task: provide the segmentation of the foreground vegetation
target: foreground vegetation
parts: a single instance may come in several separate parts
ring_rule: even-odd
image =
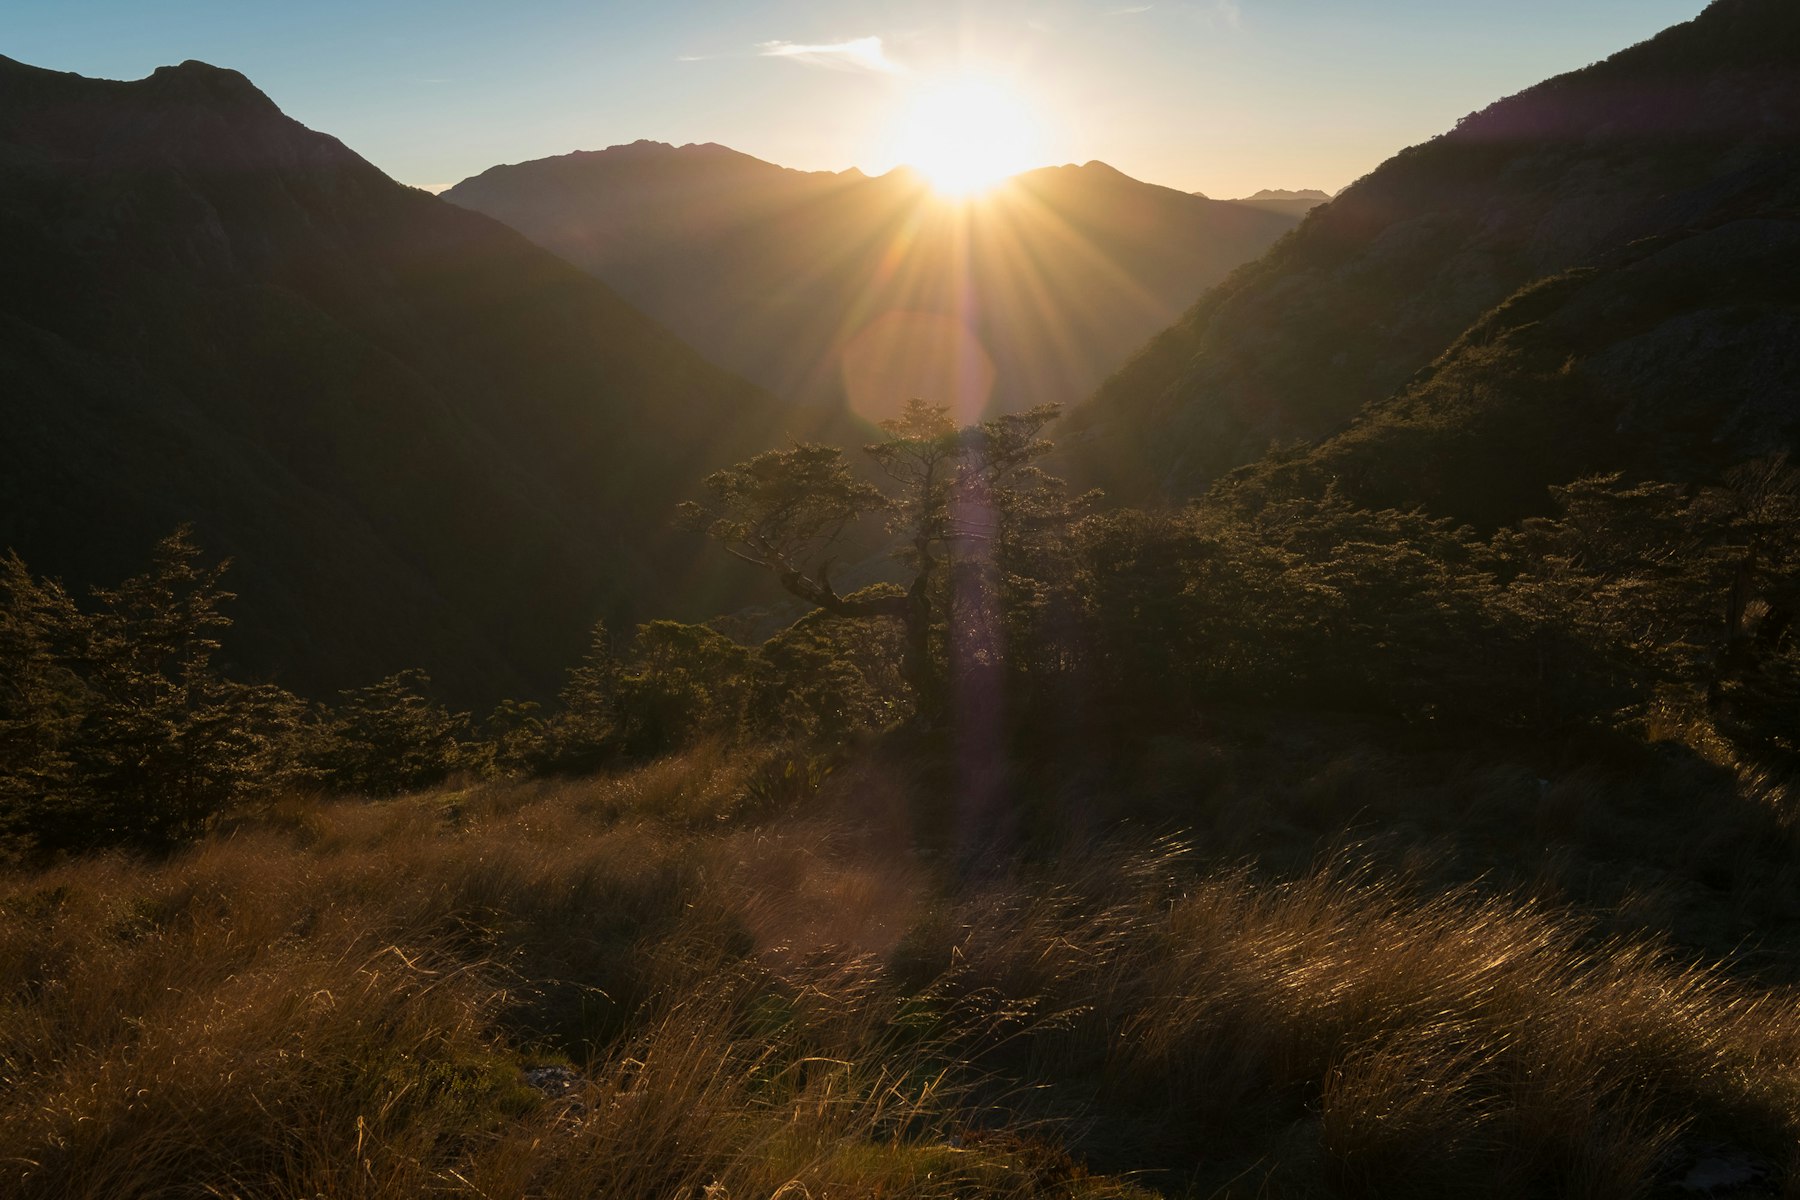
[[[1021,848],[1008,867],[972,876],[947,852],[925,747],[865,747],[822,782],[770,796],[771,755],[708,743],[675,758],[592,780],[479,784],[376,802],[289,796],[160,862],[102,856],[0,878],[0,1161],[12,1196],[647,1196],[1649,1195],[1720,1144],[1778,1174],[1800,1132],[1800,1034],[1791,986],[1759,980],[1748,959],[1711,969],[1652,933],[1656,907],[1642,888],[1574,908],[1495,881],[1455,882],[1468,865],[1425,853],[1430,834],[1309,857],[1375,779],[1400,792],[1394,760],[1258,782],[1271,803],[1257,822],[1227,784],[1187,845],[1142,833]],[[1465,768],[1436,798],[1466,802],[1475,829],[1554,842],[1570,880],[1603,875],[1608,853],[1492,763]],[[1750,870],[1756,837],[1747,818],[1730,829],[1746,876],[1719,911],[1795,893],[1793,879]],[[1230,772],[1259,770],[1255,737],[1221,737],[1180,747]],[[1607,783],[1591,774],[1552,781],[1605,812]],[[1678,887],[1705,862],[1671,845],[1663,887]],[[1131,768],[1143,789],[1168,771],[1165,746]],[[1376,821],[1394,824],[1410,801],[1394,797]],[[1556,896],[1553,871],[1531,887]]]
[[[771,452],[712,476],[686,516],[730,552],[767,570],[811,610],[759,642],[753,621],[650,622],[619,638],[600,625],[553,706],[507,699],[482,719],[445,709],[421,671],[405,671],[322,703],[232,676],[219,659],[230,593],[184,530],[162,542],[148,571],[83,602],[12,554],[0,560],[0,852],[28,861],[112,845],[164,850],[197,836],[228,811],[301,785],[378,795],[423,788],[461,772],[505,777],[574,775],[676,753],[702,738],[832,749],[896,726],[955,731],[975,756],[1026,761],[1079,742],[1101,752],[1121,728],[1179,730],[1226,705],[1359,714],[1408,726],[1450,743],[1510,732],[1550,741],[1601,734],[1680,746],[1727,772],[1788,777],[1800,767],[1800,475],[1780,456],[1741,463],[1711,483],[1633,482],[1607,475],[1548,489],[1544,514],[1486,531],[1421,511],[1360,507],[1314,471],[1282,472],[1282,457],[1223,481],[1206,503],[1177,511],[1105,510],[1041,470],[1049,406],[958,429],[943,409],[914,402],[867,453],[886,490],[857,474],[840,450],[809,445]],[[904,579],[840,593],[830,574],[842,554],[883,544],[844,535],[869,516],[885,516],[887,544]]]
[[[0,564],[0,1190],[25,1197],[799,1196],[1655,1196],[1707,1179],[1769,1195],[1800,1176],[1800,961],[1799,474],[1772,458],[1691,487],[1593,477],[1551,491],[1552,513],[1483,532],[1417,511],[1360,508],[1302,472],[1245,472],[1185,511],[1103,510],[1042,472],[1044,409],[965,429],[915,404],[871,453],[885,491],[825,447],[777,451],[711,477],[694,523],[815,609],[765,637],[742,621],[646,623],[621,640],[601,627],[553,706],[506,700],[481,719],[445,709],[416,671],[314,702],[223,668],[228,592],[185,533],[165,540],[145,574],[81,600],[11,556]],[[840,592],[830,574],[851,522],[883,514],[907,581]]]

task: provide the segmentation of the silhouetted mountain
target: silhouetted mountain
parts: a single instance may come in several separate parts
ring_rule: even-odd
[[[407,665],[423,665],[463,697],[546,687],[579,653],[592,620],[644,597],[665,613],[678,587],[694,588],[684,544],[665,531],[669,508],[708,469],[803,430],[765,393],[716,369],[596,281],[494,221],[394,182],[333,138],[302,128],[239,74],[192,61],[131,83],[96,80],[0,61],[0,414],[0,544],[72,584],[117,579],[142,565],[154,540],[190,520],[207,552],[234,556],[240,660],[302,688],[343,687]]]
[[[444,192],[445,198],[500,219],[593,273],[716,361],[790,399],[827,406],[848,398],[863,413],[891,413],[912,394],[978,406],[990,385],[997,408],[1078,399],[1212,283],[1277,240],[1293,220],[1138,182],[1099,162],[1031,171],[967,207],[938,203],[923,180],[904,168],[879,177],[791,171],[718,146],[639,143],[491,169]]]
[[[1328,435],[1367,404],[1391,395],[1449,349],[1450,355],[1354,436],[1364,442],[1411,425],[1412,449],[1383,458],[1398,472],[1438,472],[1442,487],[1473,486],[1454,464],[1513,448],[1522,480],[1642,454],[1665,461],[1684,437],[1688,459],[1715,458],[1792,439],[1792,386],[1781,373],[1794,344],[1793,307],[1800,299],[1793,221],[1800,216],[1800,7],[1785,0],[1719,0],[1696,19],[1591,67],[1552,80],[1466,118],[1449,134],[1399,154],[1308,218],[1296,234],[1219,286],[1107,383],[1071,422],[1084,428],[1080,457],[1117,490],[1192,493],[1224,469],[1257,457],[1274,441]],[[1578,268],[1591,268],[1528,295],[1472,330],[1472,324],[1522,288]],[[1489,509],[1517,507],[1517,494],[1490,497]],[[1568,361],[1572,376],[1543,391]],[[1580,424],[1586,445],[1564,444]]]
[[[1290,216],[1298,221],[1315,208],[1331,199],[1327,193],[1314,189],[1291,190],[1283,189],[1263,189],[1250,196],[1230,201],[1237,204]]]

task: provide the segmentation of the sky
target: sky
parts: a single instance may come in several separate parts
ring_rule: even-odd
[[[0,54],[48,68],[123,80],[142,77],[158,66],[194,58],[243,72],[295,119],[336,136],[400,181],[438,189],[497,164],[640,140],[717,143],[800,169],[887,171],[918,139],[906,115],[952,80],[977,80],[1003,91],[1030,126],[1010,133],[1006,153],[1028,166],[1101,160],[1139,179],[1222,198],[1266,188],[1339,188],[1489,102],[1603,57],[1698,14],[1704,0],[871,0],[6,0]]]

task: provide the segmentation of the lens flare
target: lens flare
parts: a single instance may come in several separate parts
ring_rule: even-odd
[[[973,421],[983,416],[996,379],[995,367],[979,336],[963,321],[941,313],[899,310],[886,312],[863,327],[845,344],[841,358],[845,396],[852,410],[870,422],[898,416],[908,398],[919,397],[949,406],[960,422]]]

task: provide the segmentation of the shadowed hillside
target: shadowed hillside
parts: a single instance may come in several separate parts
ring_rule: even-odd
[[[965,411],[1077,400],[1226,272],[1270,246],[1296,219],[1140,183],[1099,162],[1031,171],[967,207],[938,202],[924,181],[904,168],[880,177],[789,171],[716,145],[637,144],[490,169],[444,193],[447,199],[499,218],[598,276],[715,360],[789,399],[828,406],[846,398],[865,415],[888,416],[911,394],[956,400]]]
[[[1491,528],[1550,511],[1552,487],[1590,475],[1620,471],[1635,479],[1715,481],[1741,461],[1791,454],[1800,444],[1800,257],[1800,209],[1635,242],[1595,264],[1534,283],[1472,325],[1442,357],[1392,398],[1371,404],[1346,430],[1305,452],[1274,455],[1231,476],[1235,483],[1263,493],[1322,495],[1332,487],[1349,500],[1375,508],[1419,507]]]
[[[1391,394],[1450,347],[1477,318],[1532,282],[1579,267],[1603,268],[1586,282],[1582,319],[1597,338],[1606,311],[1629,308],[1644,271],[1605,266],[1649,251],[1626,249],[1646,239],[1709,238],[1688,246],[1705,263],[1704,245],[1721,248],[1734,263],[1790,252],[1786,229],[1800,203],[1800,11],[1781,0],[1718,0],[1698,18],[1592,67],[1550,81],[1466,118],[1449,134],[1401,153],[1311,216],[1293,237],[1213,291],[1102,388],[1077,420],[1089,425],[1085,459],[1107,482],[1124,491],[1193,493],[1220,471],[1260,455],[1272,441],[1329,434],[1367,403]],[[1708,284],[1708,316],[1683,317],[1690,300],[1678,287],[1663,286],[1656,320],[1629,335],[1649,335],[1610,361],[1613,382],[1648,381],[1661,393],[1706,385],[1725,354],[1719,315],[1730,303],[1723,275]],[[1713,424],[1735,425],[1738,418],[1721,413]],[[1736,403],[1722,393],[1707,404]],[[1792,306],[1790,289],[1774,302]]]
[[[640,600],[713,608],[720,594],[685,574],[688,549],[664,529],[670,504],[709,468],[806,430],[763,392],[714,368],[607,289],[498,223],[394,182],[334,139],[299,126],[239,74],[192,61],[132,83],[94,80],[0,60],[0,248],[8,285],[0,293],[0,543],[73,584],[117,577],[138,565],[144,546],[185,520],[208,549],[243,561],[233,579],[252,638],[233,648],[245,664],[304,688],[340,686],[424,664],[460,695],[539,690],[577,653],[594,618]]]

